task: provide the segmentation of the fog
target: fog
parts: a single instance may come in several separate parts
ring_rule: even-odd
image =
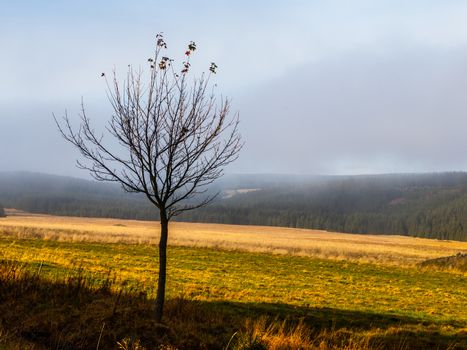
[[[383,56],[360,52],[341,58],[297,68],[282,78],[273,80],[256,89],[241,101],[245,137],[248,141],[245,152],[252,158],[241,161],[245,169],[258,166],[256,159],[263,159],[261,172],[292,172],[344,174],[419,171],[465,170],[467,165],[467,99],[467,49],[438,51],[420,49],[416,50],[395,51]]]
[[[52,1],[45,6],[17,4],[6,6],[0,17],[0,75],[0,170],[24,170],[87,177],[86,173],[75,168],[78,153],[60,137],[51,114],[61,115],[67,109],[71,119],[75,119],[83,96],[90,118],[101,128],[111,114],[100,72],[114,69],[124,72],[128,64],[143,65],[152,52],[155,34],[163,30],[169,43],[170,55],[175,57],[188,41],[195,40],[199,48],[192,64],[202,68],[214,60],[220,67],[216,78],[217,92],[232,99],[232,111],[239,111],[245,147],[239,159],[226,170],[232,173],[358,174],[467,170],[467,25],[465,21],[467,5],[459,1],[415,1],[408,3],[396,1],[356,1],[351,4],[341,1],[294,1],[287,5],[260,1],[256,3],[200,2],[196,7],[189,2],[141,2],[131,7],[123,2],[86,2],[65,5]]]

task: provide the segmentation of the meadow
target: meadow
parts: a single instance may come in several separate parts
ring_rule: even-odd
[[[467,243],[392,236],[368,236],[295,229],[207,224],[172,223],[168,267],[168,293],[167,318],[163,325],[153,324],[150,313],[157,276],[156,242],[158,225],[154,222],[45,216],[9,211],[10,217],[0,219],[0,295],[5,301],[0,308],[0,343],[7,348],[24,348],[25,343],[35,349],[58,348],[95,348],[98,341],[106,348],[160,348],[253,349],[267,348],[276,349],[467,349],[467,284],[465,271],[454,269],[445,270],[418,266],[425,260],[467,252]],[[81,301],[77,304],[61,297],[69,294]],[[54,294],[56,290],[68,291]]]
[[[447,241],[392,235],[371,235],[349,234],[317,230],[262,226],[234,225],[170,222],[169,244],[173,246],[184,246],[288,255],[314,257],[328,259],[368,262],[388,265],[412,266],[425,260],[447,256],[467,251],[467,242]],[[0,218],[0,232],[6,232],[19,238],[37,238],[69,242],[94,242],[117,243],[157,244],[159,237],[159,226],[157,222],[147,221],[56,216],[25,213],[14,209],[7,209],[8,218]]]

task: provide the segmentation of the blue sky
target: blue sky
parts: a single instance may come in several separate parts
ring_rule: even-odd
[[[187,42],[193,39],[199,45],[193,65],[202,68],[214,60],[220,67],[216,78],[219,92],[232,98],[234,110],[239,110],[246,145],[240,159],[230,168],[229,172],[308,173],[345,174],[356,173],[467,170],[467,86],[467,2],[463,1],[356,1],[175,1],[169,2],[147,1],[31,1],[3,2],[0,13],[0,149],[9,149],[0,155],[0,170],[29,170],[81,176],[87,176],[74,168],[75,151],[59,137],[51,117],[52,112],[59,114],[66,109],[72,114],[77,112],[82,96],[98,126],[105,122],[109,114],[104,85],[99,76],[100,72],[115,69],[124,72],[127,64],[142,65],[151,54],[156,33],[163,31],[169,44],[169,53],[173,58],[182,53]]]

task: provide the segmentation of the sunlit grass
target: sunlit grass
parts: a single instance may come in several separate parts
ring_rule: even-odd
[[[186,300],[202,303],[202,310],[229,319],[223,326],[222,341],[224,346],[236,328],[239,332],[237,338],[261,333],[262,340],[272,348],[307,337],[303,342],[317,349],[336,349],[345,343],[348,349],[374,349],[376,344],[391,344],[392,348],[405,349],[406,337],[411,337],[410,344],[443,344],[466,345],[467,315],[467,276],[459,271],[440,271],[418,267],[415,263],[434,256],[444,256],[464,251],[466,243],[428,240],[402,237],[349,235],[316,231],[247,226],[172,223],[173,237],[168,254],[168,300]],[[157,223],[152,222],[41,216],[13,216],[0,221],[0,259],[19,262],[28,270],[49,281],[62,281],[74,275],[89,277],[88,282],[98,285],[112,279],[111,289],[117,294],[122,290],[131,293],[142,293],[154,299],[157,279]],[[284,328],[283,318],[292,320],[292,329]],[[239,320],[252,320],[244,327]],[[343,251],[338,255],[332,254],[333,249]],[[205,329],[207,337],[212,330]]]
[[[427,259],[453,255],[459,252],[467,252],[467,242],[443,241],[397,236],[345,234],[314,230],[256,226],[247,226],[172,222],[170,226],[169,245],[178,246],[206,247],[299,256],[305,256],[329,259],[380,263],[394,265],[414,265]],[[34,237],[62,241],[81,242],[86,241],[95,242],[157,244],[159,224],[155,222],[128,220],[66,217],[27,214],[29,215],[13,215],[6,218],[0,218],[0,233],[29,238]]]
[[[374,264],[327,260],[302,257],[184,247],[171,247],[169,251],[168,274],[168,296],[173,297],[183,295],[196,300],[283,304],[305,307],[323,307],[379,313],[403,315],[432,322],[442,322],[467,323],[467,280],[462,274],[432,271],[421,271],[415,268],[380,266]],[[0,238],[0,251],[4,259],[27,263],[38,269],[42,262],[42,273],[56,276],[78,268],[95,277],[106,276],[109,272],[118,279],[118,283],[128,286],[137,285],[153,297],[157,278],[157,266],[156,247],[149,245],[112,244],[94,243],[74,243],[28,239],[17,240],[6,236]]]

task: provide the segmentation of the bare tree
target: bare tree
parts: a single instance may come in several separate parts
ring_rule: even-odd
[[[161,322],[165,297],[168,225],[171,218],[186,211],[205,206],[216,197],[207,193],[207,186],[222,175],[224,167],[236,159],[242,147],[242,143],[238,129],[238,113],[229,118],[230,101],[226,99],[217,100],[210,83],[211,76],[216,73],[217,66],[212,62],[207,74],[203,74],[198,78],[190,76],[190,57],[196,49],[195,43],[191,41],[185,54],[185,61],[177,71],[172,60],[162,55],[167,46],[163,36],[157,35],[154,56],[148,59],[149,69],[146,78],[143,70],[129,66],[126,77],[121,84],[114,69],[111,80],[101,73],[107,84],[108,97],[114,112],[105,131],[118,142],[119,147],[112,147],[108,142],[104,142],[104,134],[99,134],[93,129],[82,102],[80,118],[81,124],[77,131],[73,128],[66,112],[61,123],[54,117],[62,136],[76,147],[87,162],[78,162],[78,167],[88,170],[95,179],[120,183],[125,191],[144,194],[159,211],[160,217],[159,270],[155,312],[156,319]]]

